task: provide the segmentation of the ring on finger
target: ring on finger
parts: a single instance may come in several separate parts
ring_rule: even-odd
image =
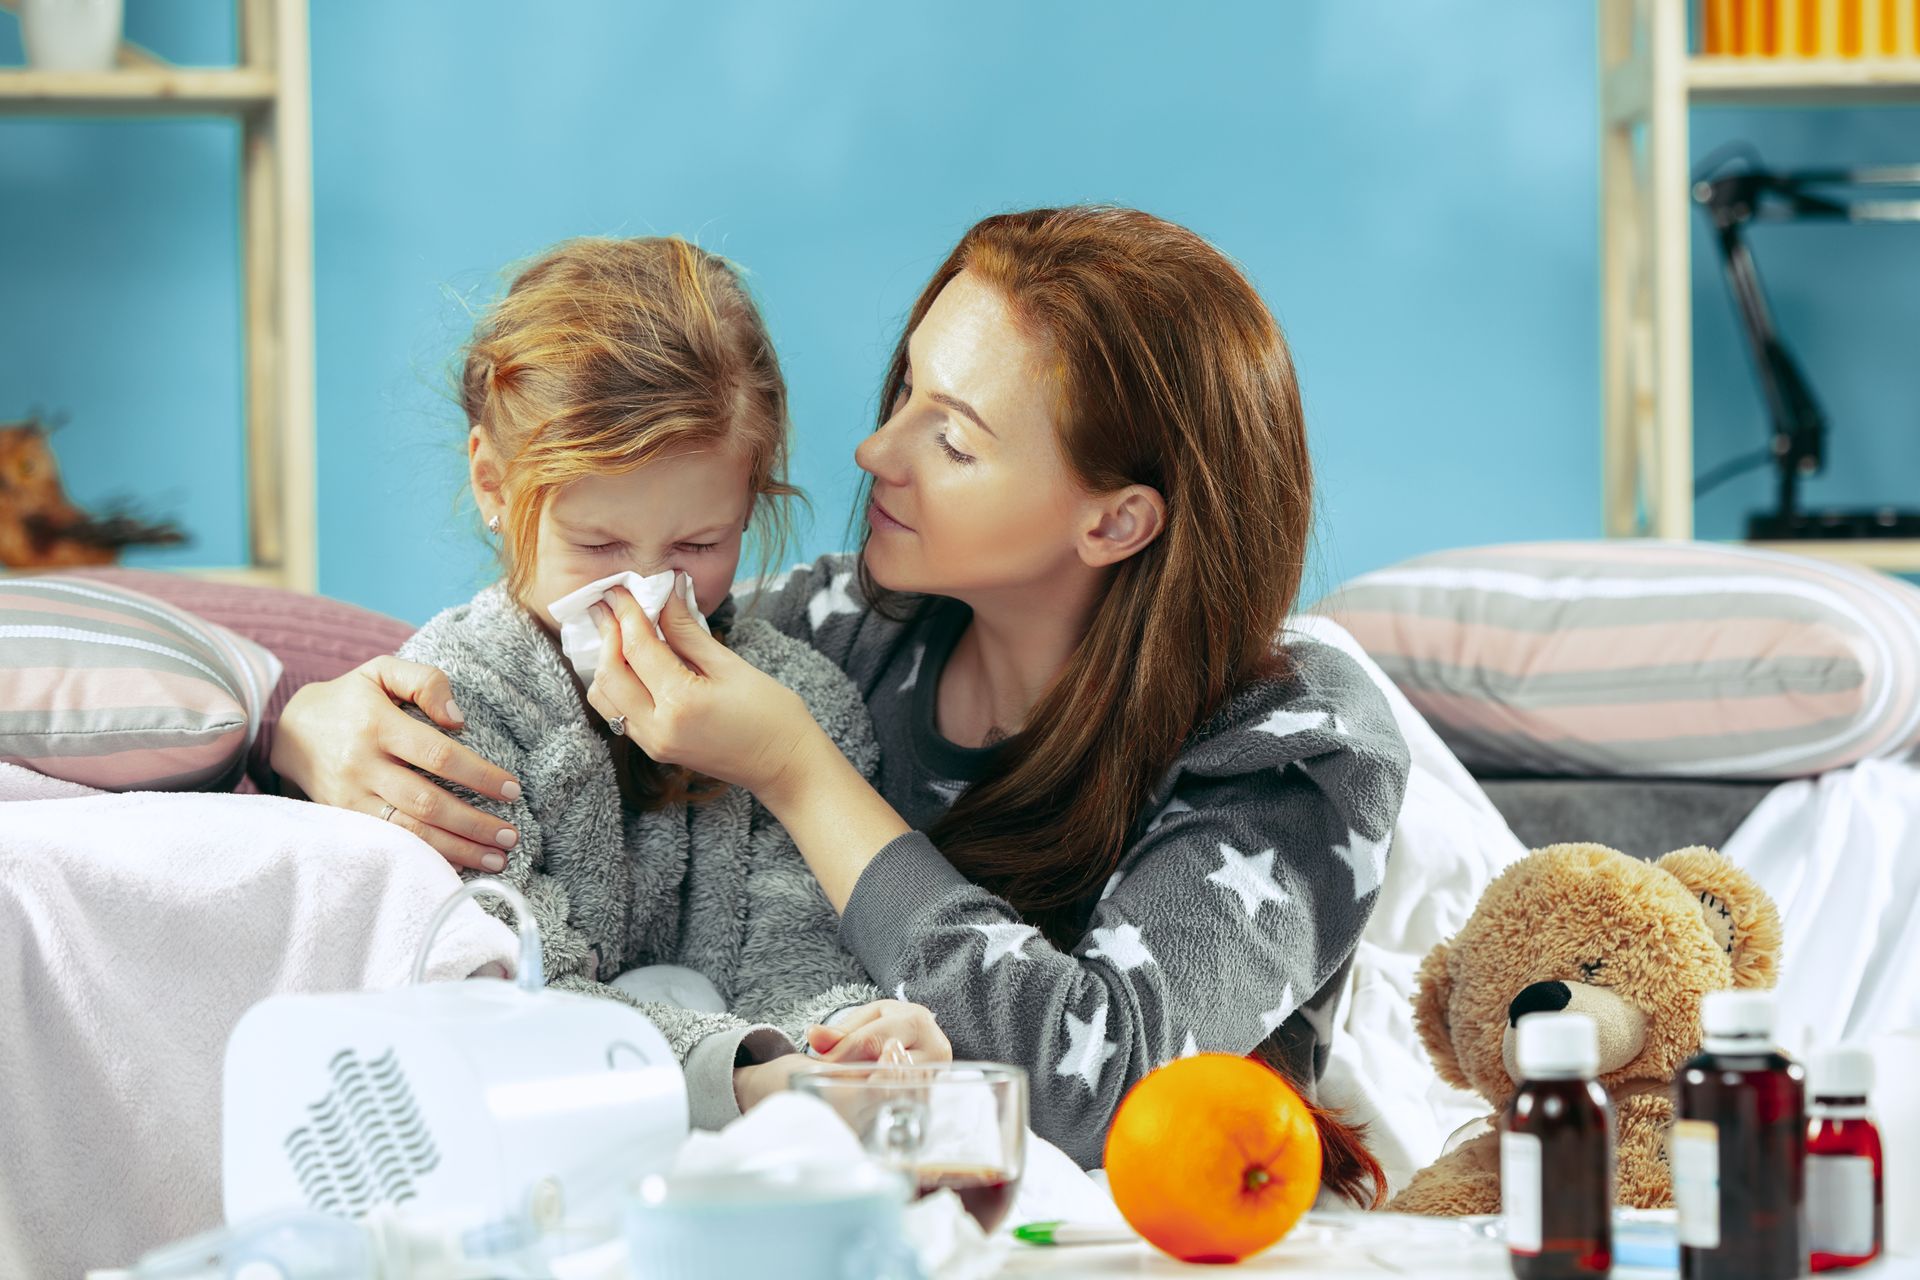
[[[608,719],[607,724],[609,730],[616,737],[626,737],[626,723],[627,717],[623,715],[618,715]]]
[[[390,802],[385,804],[383,810],[380,815],[380,820],[384,822],[390,821],[397,808],[397,806]]]

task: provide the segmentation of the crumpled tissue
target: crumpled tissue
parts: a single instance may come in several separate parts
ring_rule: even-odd
[[[611,589],[622,585],[630,592],[659,636],[658,616],[672,594],[677,591],[697,623],[710,634],[710,629],[696,602],[691,577],[670,571],[644,576],[630,571],[599,578],[549,604],[547,611],[560,628],[561,649],[583,682],[590,684],[600,663],[602,646],[599,632],[588,612],[591,605],[604,599]]]

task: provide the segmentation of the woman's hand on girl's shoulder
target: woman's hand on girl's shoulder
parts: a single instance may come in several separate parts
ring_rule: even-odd
[[[511,776],[433,727],[412,718],[396,704],[412,704],[449,731],[466,724],[443,672],[430,666],[382,655],[335,679],[303,685],[286,704],[275,731],[269,762],[276,773],[317,802],[382,817],[418,836],[456,866],[494,872],[505,867],[504,851],[517,843],[518,834],[496,818],[460,801],[416,770],[510,803],[520,798],[520,786]]]

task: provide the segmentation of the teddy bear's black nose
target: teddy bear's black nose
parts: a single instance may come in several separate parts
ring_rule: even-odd
[[[1561,1011],[1571,1002],[1571,992],[1567,985],[1559,981],[1544,981],[1531,984],[1525,988],[1514,998],[1509,1007],[1509,1024],[1515,1026],[1521,1018],[1532,1013]]]

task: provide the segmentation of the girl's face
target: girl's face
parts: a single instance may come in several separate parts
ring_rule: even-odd
[[[727,597],[737,569],[752,502],[749,461],[730,450],[677,454],[622,474],[586,477],[564,486],[547,503],[539,519],[534,572],[523,591],[521,601],[549,632],[557,631],[547,606],[592,581],[628,570],[644,575],[673,570],[689,574],[702,614],[712,613]],[[485,518],[503,510],[497,491],[493,495],[480,483],[481,456],[488,452],[484,440],[474,452],[476,496]]]
[[[948,596],[974,603],[984,596],[1057,584],[1080,570],[1094,500],[1074,481],[1057,440],[1049,352],[1020,331],[1002,295],[964,271],[946,285],[909,339],[909,377],[886,423],[856,448],[856,463],[873,476],[865,559],[877,583],[890,589]]]

